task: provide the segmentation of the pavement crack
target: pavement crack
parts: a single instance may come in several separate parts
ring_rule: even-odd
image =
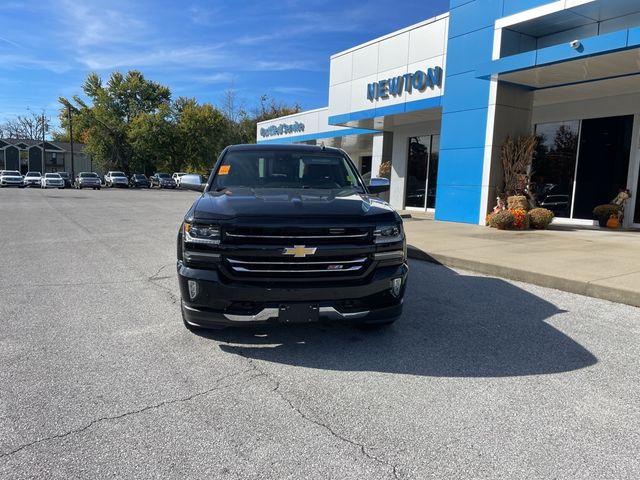
[[[375,455],[368,451],[366,445],[355,441],[339,433],[328,424],[322,422],[310,416],[304,412],[298,407],[294,405],[292,401],[284,395],[280,388],[280,383],[276,381],[276,387],[271,391],[277,394],[282,400],[288,404],[290,408],[294,411],[303,419],[327,431],[335,438],[341,441],[349,444],[359,449],[362,455],[371,460],[390,469],[395,479],[400,479],[398,470],[398,466],[390,462]]]
[[[205,396],[215,391],[231,388],[250,382],[259,377],[266,376],[260,373],[232,383],[220,385],[221,382],[230,378],[237,377],[250,372],[255,372],[256,368],[251,368],[239,372],[235,372],[221,377],[216,380],[214,386],[202,391],[183,397],[164,401],[137,409],[125,412],[121,414],[101,417],[93,420],[81,427],[68,430],[64,432],[35,440],[31,442],[24,444],[12,450],[0,454],[0,459],[6,458],[18,453],[23,450],[42,443],[62,439],[69,436],[81,433],[100,423],[108,421],[118,420],[150,411],[159,409],[166,406],[181,403],[188,402],[199,397]]]
[[[155,273],[147,278],[147,282],[156,287],[162,290],[168,294],[173,304],[178,303],[180,299],[175,293],[173,289],[165,286],[156,281],[171,278],[171,276],[159,276],[162,271],[171,264],[165,264],[160,267]]]
[[[148,281],[153,281],[162,279],[167,278],[171,278],[169,277],[159,277],[159,275],[165,268],[169,266],[169,264],[164,264],[166,265],[162,265],[154,274],[149,277],[148,276]]]
[[[272,391],[283,401],[302,419],[326,431],[333,437],[358,449],[363,456],[391,470],[394,478],[400,480],[399,468],[398,465],[381,458],[373,454],[367,449],[366,445],[355,441],[341,434],[328,424],[310,416],[298,407],[284,394],[280,388],[280,382],[256,365],[253,359],[244,355],[241,347],[231,344],[230,341],[225,341],[228,347],[237,352],[239,356],[243,358],[248,362],[250,367],[261,374],[269,381],[275,385]]]

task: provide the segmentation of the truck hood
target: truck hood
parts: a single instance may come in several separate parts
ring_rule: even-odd
[[[293,189],[268,189],[234,188],[220,193],[214,192],[204,193],[196,202],[191,212],[196,220],[229,220],[240,217],[276,217],[280,219],[287,217],[293,218],[298,217],[329,218],[335,221],[345,221],[362,218],[373,221],[398,221],[400,216],[385,202],[367,194],[351,192],[346,193],[335,190]]]

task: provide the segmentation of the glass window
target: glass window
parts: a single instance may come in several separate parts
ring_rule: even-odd
[[[580,124],[579,120],[563,122],[536,125],[536,134],[540,140],[533,160],[531,178],[533,191],[539,206],[552,210],[559,217],[570,217],[573,194]]]
[[[438,173],[439,155],[440,135],[432,135],[431,150],[429,159],[427,193],[427,208],[436,208],[437,175]]]
[[[405,203],[406,207],[414,207],[425,208],[426,202],[426,189],[428,161],[431,136],[410,137],[409,141]]]
[[[292,152],[283,150],[266,152],[254,151],[240,151],[227,153],[224,158],[216,173],[213,185],[213,189],[221,189],[234,186],[240,186],[256,188],[302,188],[363,190],[355,170],[347,159],[340,155],[327,152],[322,154]]]
[[[439,158],[439,151],[440,135],[425,135],[427,136],[411,137],[409,140],[409,146],[407,170],[407,178],[405,196],[405,205],[408,207],[429,208],[435,208],[436,204],[437,177]]]

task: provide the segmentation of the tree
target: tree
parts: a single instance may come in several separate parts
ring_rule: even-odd
[[[238,100],[235,92],[230,90],[225,93],[222,110],[228,123],[227,138],[226,137],[227,144],[247,143],[256,143],[256,133],[257,123],[268,120],[300,112],[301,106],[297,103],[292,106],[279,102],[265,94],[260,97],[260,102],[257,108],[253,111],[253,115],[247,114],[243,107],[242,102]]]
[[[99,165],[104,169],[120,169],[130,173],[133,153],[130,130],[134,121],[138,116],[157,114],[162,107],[169,104],[171,96],[169,88],[148,80],[138,71],[133,70],[124,75],[117,71],[112,73],[105,85],[98,74],[92,72],[86,79],[82,87],[84,94],[91,100],[88,104],[76,95],[71,100],[60,98],[61,107],[60,116],[61,125],[68,133],[68,113],[70,106],[74,109],[74,137],[87,144],[86,150],[93,155]]]
[[[43,126],[44,128],[44,133],[48,132],[50,125],[50,119],[44,115],[33,112],[28,115],[19,115],[15,118],[7,121],[0,126],[0,138],[10,138],[23,139],[42,140],[43,136]]]

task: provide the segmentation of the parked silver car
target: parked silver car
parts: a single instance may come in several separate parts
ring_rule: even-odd
[[[121,187],[128,188],[129,184],[129,181],[127,177],[124,172],[118,171],[109,171],[105,176],[105,185],[108,187]]]
[[[78,189],[89,188],[96,189],[100,190],[101,186],[101,182],[99,176],[94,172],[80,172],[77,176],[74,182],[74,187]]]
[[[40,172],[36,172],[30,171],[25,175],[23,182],[23,185],[26,187],[37,186],[41,186],[41,179],[42,177]]]
[[[64,189],[64,181],[61,176],[57,173],[46,173],[41,179],[41,188],[55,188]]]
[[[20,172],[13,170],[0,170],[0,187],[15,186],[21,188],[24,186],[23,182],[23,178]]]

